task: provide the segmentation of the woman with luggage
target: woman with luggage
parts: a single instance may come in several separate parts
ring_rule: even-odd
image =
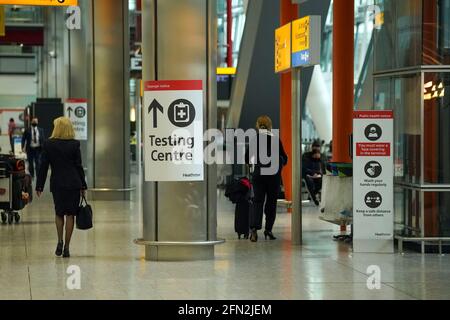
[[[262,116],[257,119],[256,127],[257,131],[256,141],[251,141],[249,145],[255,148],[247,148],[246,157],[247,164],[253,165],[252,180],[254,191],[253,211],[251,210],[250,222],[251,234],[250,239],[253,243],[258,241],[258,230],[262,229],[263,212],[266,217],[265,229],[264,233],[265,239],[277,240],[273,233],[273,228],[276,218],[277,202],[281,184],[281,176],[282,168],[288,163],[288,158],[281,141],[272,133],[272,120],[267,116]],[[272,155],[273,143],[279,142],[277,155]],[[263,163],[260,156],[267,157],[271,161],[268,163]],[[261,148],[260,141],[267,142],[267,148]],[[271,141],[274,139],[278,139],[278,141]],[[273,163],[274,159],[278,160]]]
[[[49,167],[51,168],[50,189],[54,201],[56,216],[56,224],[58,239],[58,243],[55,255],[70,258],[70,244],[74,228],[75,218],[79,210],[81,195],[84,195],[87,188],[84,170],[82,164],[80,146],[80,142],[75,139],[75,134],[73,126],[69,118],[62,117],[54,120],[54,130],[50,139],[44,143],[43,149],[41,166],[37,177],[36,190],[38,197],[42,195],[46,181]],[[65,227],[65,238],[63,241],[64,225]]]

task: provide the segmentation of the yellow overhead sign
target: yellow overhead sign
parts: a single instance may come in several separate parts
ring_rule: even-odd
[[[4,7],[0,6],[0,37],[5,36],[5,14]]]
[[[310,17],[309,16],[293,21],[292,26],[292,53],[308,50],[310,49]]]
[[[321,52],[321,31],[322,27],[321,20],[321,16],[307,16],[292,22],[292,68],[303,67],[308,67],[320,64]]]
[[[277,73],[285,71],[291,69],[291,23],[277,29],[275,33],[275,70]]]
[[[0,0],[0,5],[20,5],[39,6],[78,6],[78,0]]]
[[[220,75],[235,75],[238,69],[230,67],[226,68],[220,67],[218,68],[217,69],[217,74]]]

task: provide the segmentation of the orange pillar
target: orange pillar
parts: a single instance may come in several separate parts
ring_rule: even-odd
[[[291,71],[281,74],[280,87],[280,132],[281,140],[290,160],[292,161],[292,76]],[[281,6],[280,11],[280,27],[298,18],[298,14],[299,10],[298,5],[294,5],[291,0],[281,0],[280,3]],[[286,196],[286,200],[292,201],[292,162],[289,161],[288,165],[283,170],[283,180]]]
[[[350,147],[350,136],[353,132],[352,123],[354,104],[354,5],[353,1],[343,0],[334,0],[333,27],[333,162],[346,163],[352,163],[349,153]]]

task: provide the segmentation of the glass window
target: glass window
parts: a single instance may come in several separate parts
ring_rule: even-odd
[[[376,79],[375,84],[375,108],[379,110],[394,110],[395,136],[395,169],[397,182],[421,184],[421,92],[421,78],[420,74],[414,74],[404,76],[381,78]]]
[[[424,140],[426,141],[424,153],[424,182],[431,184],[450,184],[450,96],[450,73],[425,73],[424,80]]]
[[[424,38],[423,43],[423,61],[424,65],[433,65],[450,64],[450,0],[425,0],[424,5],[423,20],[424,18],[423,29]]]
[[[395,0],[376,0],[376,4],[382,13],[384,21],[380,29],[375,29],[375,71],[379,71],[395,69],[396,65],[395,60],[395,45],[396,41],[395,34],[395,21],[396,19]]]
[[[375,70],[380,71],[403,68],[422,65],[422,53],[423,49],[422,40],[422,31],[423,19],[422,0],[410,0],[406,1],[386,0],[377,0],[376,5],[380,8],[383,22],[380,29],[375,32],[376,45],[375,54]]]

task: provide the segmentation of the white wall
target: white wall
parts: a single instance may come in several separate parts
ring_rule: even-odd
[[[10,118],[14,118],[19,127],[22,123],[19,119],[19,117],[23,112],[27,105],[36,100],[37,90],[37,85],[35,76],[31,75],[0,75],[0,128],[1,132],[0,139],[0,147],[1,149],[0,153],[9,153],[10,149],[10,145],[8,136],[7,125]]]
[[[36,77],[33,75],[0,75],[0,95],[15,96],[36,96],[37,92],[37,88]]]

